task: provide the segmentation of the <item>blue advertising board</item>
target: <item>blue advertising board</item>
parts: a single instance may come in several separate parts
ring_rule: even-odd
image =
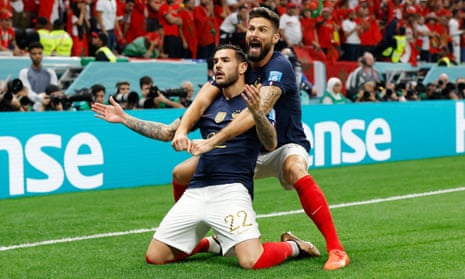
[[[93,112],[87,111],[74,112],[0,113],[0,199],[48,194],[163,184],[171,183],[171,170],[176,164],[190,156],[185,152],[174,152],[169,142],[160,142],[142,136],[119,124],[111,124],[96,118]],[[338,105],[313,105],[303,106],[303,120],[309,140],[312,142],[311,159],[311,168],[317,168],[426,158],[457,155],[465,153],[465,119],[464,102],[444,101],[393,103],[373,103]],[[183,114],[183,109],[130,110],[130,114],[143,119],[169,123]],[[199,138],[198,132],[194,132],[190,138]]]

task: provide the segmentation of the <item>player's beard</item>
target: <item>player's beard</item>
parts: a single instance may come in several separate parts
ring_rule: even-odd
[[[258,62],[264,58],[270,51],[272,47],[272,44],[270,43],[266,43],[266,44],[261,46],[258,55],[254,54],[251,54],[250,49],[250,45],[248,42],[246,46],[247,47],[247,51],[248,59],[252,62]]]
[[[235,74],[231,74],[228,78],[224,78],[223,80],[218,80],[216,81],[216,85],[221,88],[226,88],[234,84],[238,79],[239,74],[237,73],[233,73]]]

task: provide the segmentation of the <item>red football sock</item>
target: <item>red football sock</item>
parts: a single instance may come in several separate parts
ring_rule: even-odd
[[[276,265],[281,263],[287,259],[288,257],[292,255],[292,248],[290,243],[284,242],[267,242],[263,244],[264,250],[259,258],[254,265],[252,269],[257,269],[268,268]]]
[[[181,197],[187,188],[189,186],[185,185],[178,184],[173,178],[172,183],[173,187],[174,201],[177,202]]]
[[[298,180],[294,185],[294,187],[299,195],[300,201],[305,212],[313,221],[325,238],[328,251],[335,249],[345,250],[340,242],[334,225],[329,206],[323,193],[312,176],[308,175]]]

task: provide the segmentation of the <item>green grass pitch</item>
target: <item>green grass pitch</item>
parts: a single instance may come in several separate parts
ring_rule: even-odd
[[[278,266],[264,270],[244,270],[239,267],[235,258],[206,255],[197,255],[184,262],[161,266],[145,264],[145,251],[155,228],[173,203],[171,186],[150,186],[128,189],[86,192],[4,200],[0,200],[0,278],[465,278],[465,156],[451,157],[368,165],[310,170],[327,196],[339,235],[351,258],[351,265],[344,269],[330,272],[321,269],[327,257],[324,239],[302,211],[295,191],[283,191],[275,178],[256,180],[254,206],[259,217],[260,230],[264,241],[278,241],[281,233],[289,229],[299,236],[314,243],[323,252],[321,258],[289,260]],[[270,214],[286,212],[281,216]]]

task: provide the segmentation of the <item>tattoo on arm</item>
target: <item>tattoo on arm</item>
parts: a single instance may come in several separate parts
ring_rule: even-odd
[[[135,118],[136,117],[129,116],[125,125],[132,130],[142,135],[156,140],[165,141],[170,141],[174,136],[175,132],[179,125],[180,119],[175,120],[171,124],[167,125],[159,122],[146,121]]]
[[[261,109],[265,112],[263,113],[268,114],[273,108],[275,104],[281,95],[281,93],[282,93],[280,88],[276,86],[267,86],[262,88],[260,91],[261,99]]]
[[[256,125],[256,129],[258,137],[260,141],[267,150],[270,151],[274,150],[277,146],[277,136],[275,128],[270,122],[266,116],[263,111],[260,111],[253,115]]]

